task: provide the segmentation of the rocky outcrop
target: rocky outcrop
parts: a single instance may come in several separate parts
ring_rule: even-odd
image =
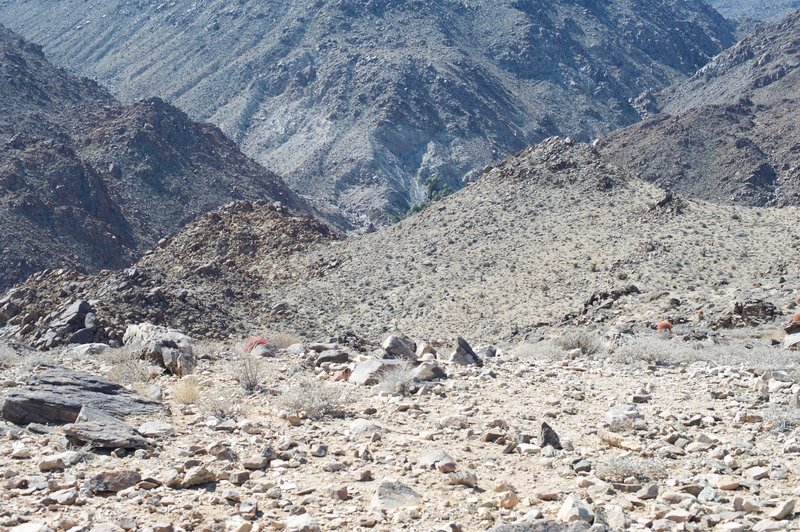
[[[258,313],[293,316],[298,309],[279,302],[263,300],[257,290],[271,279],[287,278],[284,262],[314,246],[334,241],[338,238],[328,225],[312,217],[292,215],[285,207],[264,202],[239,201],[228,204],[191,222],[181,233],[164,240],[133,267],[118,271],[108,271],[92,276],[65,270],[50,270],[38,273],[0,297],[0,336],[22,337],[35,347],[45,349],[69,343],[100,342],[119,346],[130,341],[139,344],[141,348],[152,347],[160,327],[179,329],[192,336],[223,338],[236,331],[244,331],[242,324],[255,314],[251,302],[259,302]],[[163,360],[163,346],[148,350],[157,364],[166,366]],[[148,322],[152,330],[142,325],[128,331],[128,324],[141,324]],[[180,374],[179,361],[174,360],[170,364]],[[246,309],[238,305],[245,301],[249,302]]]
[[[249,159],[216,127],[190,120],[187,115],[156,97],[130,105],[124,105],[91,80],[75,77],[49,63],[38,46],[28,43],[12,32],[0,26],[0,249],[0,289],[5,289],[41,269],[65,267],[88,272],[128,265],[162,238],[174,233],[191,219],[228,201],[242,199],[279,201],[289,207],[309,211],[309,207],[286,187],[281,179]]]

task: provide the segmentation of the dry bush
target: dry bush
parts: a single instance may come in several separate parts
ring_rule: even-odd
[[[413,373],[413,366],[409,363],[404,363],[392,367],[382,372],[378,376],[379,383],[374,387],[376,391],[392,394],[397,393],[405,394],[414,378]]]
[[[184,377],[172,388],[172,397],[178,404],[197,404],[201,397],[201,392],[200,387],[195,378],[191,377]]]
[[[663,464],[655,460],[647,459],[635,459],[625,456],[610,459],[598,465],[596,472],[597,477],[608,482],[622,482],[630,478],[634,478],[640,482],[652,481],[666,478],[667,475]]]
[[[552,361],[563,358],[564,354],[564,350],[550,341],[542,341],[535,343],[523,342],[517,345],[513,351],[519,358],[532,358],[537,360]]]
[[[764,421],[768,424],[771,431],[778,433],[788,433],[792,431],[800,425],[800,412],[796,409],[790,407],[773,405],[764,412]]]
[[[280,349],[285,349],[294,344],[302,343],[302,338],[294,333],[284,332],[281,332],[270,335],[270,339],[271,343],[275,348]]]
[[[573,332],[568,332],[563,335],[557,340],[557,344],[566,351],[576,349],[580,349],[583,355],[591,355],[599,353],[603,348],[603,344],[600,338],[595,334],[584,331],[577,331]]]
[[[106,374],[112,380],[123,385],[132,385],[148,381],[152,372],[151,366],[144,361],[140,360],[130,349],[124,347],[112,350],[102,356],[103,361],[111,367]]]
[[[218,397],[212,397],[203,401],[202,406],[203,411],[212,416],[221,420],[230,419],[234,419],[242,410],[240,403],[233,398],[228,396],[220,396]]]
[[[650,336],[641,336],[623,344],[616,349],[611,356],[611,359],[625,364],[637,366],[654,364],[655,365],[673,365],[686,362],[694,361],[695,351],[689,344],[678,339],[673,340]]]
[[[341,391],[333,385],[308,378],[299,378],[290,384],[276,400],[276,406],[281,410],[291,412],[305,413],[308,418],[315,419],[330,415],[339,415],[345,399]]]
[[[226,355],[227,348],[227,344],[216,341],[202,341],[204,342],[199,342],[193,345],[193,353],[198,361],[204,359],[215,360],[222,358]]]
[[[760,344],[737,343],[714,345],[708,345],[686,342],[679,339],[667,339],[650,336],[641,336],[619,347],[610,357],[614,360],[628,364],[654,364],[667,366],[700,362],[706,362],[717,365],[741,367],[759,372],[765,371],[784,370],[790,372],[797,371],[800,360],[800,354],[788,352],[784,350]]]
[[[236,379],[245,391],[252,393],[260,389],[264,380],[266,372],[262,361],[253,357],[241,357],[239,361],[235,376]]]

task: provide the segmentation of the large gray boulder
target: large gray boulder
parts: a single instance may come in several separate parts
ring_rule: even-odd
[[[386,338],[381,345],[386,354],[384,358],[397,359],[404,359],[412,362],[416,362],[417,358],[416,352],[417,346],[415,341],[411,338],[405,335],[391,335]]]
[[[122,340],[126,346],[141,349],[141,357],[148,361],[161,366],[174,375],[183,376],[192,373],[197,362],[194,353],[194,342],[192,338],[176,330],[147,323],[143,323],[128,326]]]
[[[371,508],[378,511],[392,511],[407,508],[414,508],[418,506],[422,503],[422,497],[410,487],[402,483],[389,479],[384,479],[378,486],[370,504]]]

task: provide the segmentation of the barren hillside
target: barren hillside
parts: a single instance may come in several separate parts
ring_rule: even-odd
[[[21,335],[40,346],[51,339],[52,320],[76,300],[96,300],[97,315],[108,336],[120,337],[126,323],[146,319],[211,338],[265,329],[293,331],[305,336],[351,332],[371,339],[396,329],[430,339],[471,334],[486,340],[523,337],[540,326],[555,326],[565,323],[616,323],[641,330],[667,318],[676,323],[689,322],[701,308],[709,326],[733,316],[734,305],[752,299],[769,301],[779,316],[788,314],[797,288],[797,209],[731,207],[677,198],[610,165],[592,147],[553,138],[504,162],[470,186],[394,226],[375,233],[340,241],[302,237],[298,252],[283,253],[286,230],[321,235],[313,219],[293,218],[261,206],[243,219],[234,206],[204,217],[139,261],[134,271],[84,278],[56,272],[31,281],[1,301],[19,308],[4,334]],[[25,328],[27,314],[46,317]],[[247,253],[238,253],[242,242],[250,242]],[[252,232],[262,222],[266,230]]]

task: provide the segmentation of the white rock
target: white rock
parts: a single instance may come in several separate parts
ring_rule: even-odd
[[[788,499],[781,503],[780,503],[774,511],[770,512],[769,517],[775,520],[782,520],[794,514],[794,509],[796,503],[795,499]]]
[[[181,349],[193,354],[194,340],[178,330],[154,325],[146,322],[144,323],[128,325],[122,341],[125,345],[134,344],[145,345],[151,342],[162,340],[167,340],[175,342]]]
[[[174,427],[170,424],[162,421],[152,421],[144,423],[137,429],[139,433],[146,437],[162,437],[173,436],[175,433]]]
[[[292,516],[286,519],[285,524],[285,530],[288,532],[321,532],[321,529],[314,518],[309,513],[303,513],[303,514]]]
[[[604,417],[605,421],[612,429],[616,427],[627,426],[635,420],[643,417],[634,404],[620,404],[613,407],[607,411]]]
[[[591,524],[594,518],[594,512],[591,507],[582,500],[576,494],[570,494],[565,500],[557,515],[558,519],[564,522],[584,521]]]
[[[52,529],[42,523],[35,522],[31,522],[16,526],[11,529],[11,532],[52,532]]]

